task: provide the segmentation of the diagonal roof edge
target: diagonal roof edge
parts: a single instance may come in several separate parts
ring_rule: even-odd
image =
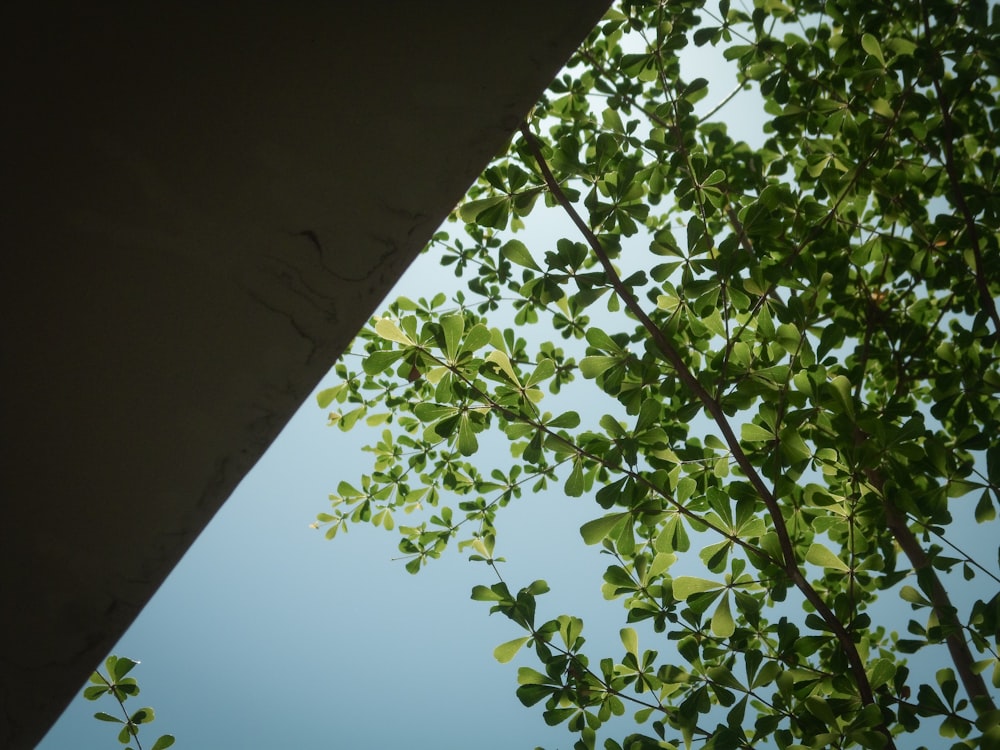
[[[0,745],[18,750],[36,743],[356,332],[608,5],[608,0],[522,0],[507,3],[247,4],[88,4],[85,9],[44,2],[23,7],[6,23],[4,89],[16,115],[4,119],[3,173],[8,182],[2,286],[4,339],[2,410],[6,436],[2,472],[7,515],[0,529],[2,620]]]

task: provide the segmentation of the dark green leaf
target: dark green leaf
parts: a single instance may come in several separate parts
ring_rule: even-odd
[[[500,250],[501,256],[507,260],[517,265],[529,268],[538,271],[542,271],[535,262],[526,246],[521,242],[517,240],[510,240],[503,245]]]

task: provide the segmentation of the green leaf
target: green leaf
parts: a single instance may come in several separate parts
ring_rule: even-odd
[[[645,577],[646,581],[655,580],[673,564],[678,559],[675,554],[667,552],[658,552],[654,557]]]
[[[730,597],[727,591],[722,597],[711,619],[711,628],[713,633],[717,636],[723,638],[728,638],[734,634],[736,626],[732,614],[730,606]]]
[[[614,357],[602,355],[591,355],[581,359],[579,365],[581,372],[585,378],[593,379],[597,377],[613,367],[618,363],[618,359]]]
[[[463,316],[459,315],[447,315],[440,318],[440,323],[444,337],[444,352],[449,360],[454,360],[457,356],[459,352],[462,335],[464,331],[465,322]]]
[[[724,571],[725,565],[728,555],[733,543],[728,539],[706,546],[699,552],[699,556],[711,572],[720,573]]]
[[[165,734],[158,738],[150,750],[165,750],[175,744],[175,739],[173,735]]]
[[[855,418],[854,405],[854,401],[852,393],[852,386],[850,380],[842,375],[838,375],[831,380],[831,385],[838,400],[841,408],[852,420]]]
[[[680,515],[676,514],[668,519],[654,541],[654,549],[660,553],[685,552],[689,547],[689,540],[684,526],[684,522]]]
[[[908,584],[901,587],[899,594],[901,598],[910,603],[925,607],[931,606],[931,602],[924,597],[918,590]]]
[[[624,133],[624,125],[618,112],[615,109],[607,108],[602,111],[602,121],[604,128],[619,133]]]
[[[497,366],[500,373],[513,385],[520,387],[521,383],[513,367],[509,357],[506,353],[497,349],[492,352],[487,356],[485,361],[493,363]]]
[[[978,523],[985,523],[996,519],[996,512],[989,491],[984,491],[981,496],[975,508],[975,518]]]
[[[535,596],[547,593],[550,589],[546,581],[541,579],[538,579],[529,584],[524,590],[528,593]]]
[[[590,521],[582,525],[580,532],[583,539],[586,544],[591,545],[598,543],[610,535],[612,531],[621,521],[630,515],[626,512],[609,514],[601,518]]]
[[[149,723],[155,719],[155,711],[150,707],[144,707],[137,710],[131,715],[130,720],[132,723],[137,724]]]
[[[883,67],[885,67],[885,62],[880,45],[876,37],[869,33],[864,33],[861,38],[861,44],[864,51],[876,58]]]
[[[119,682],[140,662],[124,657],[116,657],[112,663],[109,657],[108,671],[111,675],[113,682]]]
[[[407,354],[405,350],[390,350],[386,351],[379,351],[373,352],[367,355],[362,362],[362,366],[365,373],[372,376],[380,374],[388,369]]]
[[[509,663],[514,657],[527,642],[531,640],[531,636],[526,636],[511,640],[497,646],[493,653],[495,659],[501,663]]]
[[[621,348],[606,332],[597,327],[593,327],[586,330],[585,337],[589,344],[597,349],[607,352],[620,352]]]
[[[779,325],[776,331],[776,341],[789,353],[793,353],[797,351],[799,347],[801,339],[801,335],[798,329],[792,324],[787,323]]]
[[[757,317],[757,331],[764,340],[772,340],[775,336],[775,330],[769,309],[767,305],[763,305]]]
[[[629,627],[620,629],[620,637],[627,653],[638,656],[638,636],[635,630]]]
[[[517,680],[519,685],[546,685],[550,682],[547,676],[529,667],[519,667],[518,670]]]
[[[847,573],[850,569],[835,553],[820,543],[813,543],[808,550],[805,558],[807,562],[826,568],[839,570]]]
[[[877,660],[868,670],[869,682],[874,690],[890,682],[895,675],[897,668],[894,660],[882,658]]]
[[[500,250],[501,256],[512,263],[538,271],[542,269],[537,265],[526,246],[518,240],[510,240],[503,245]]]
[[[726,174],[724,170],[720,169],[716,169],[702,182],[702,186],[708,186],[715,185],[722,182],[726,179]]]
[[[741,439],[748,442],[768,442],[776,439],[776,435],[769,430],[759,425],[751,423],[744,423],[741,427]]]
[[[476,601],[485,601],[489,602],[504,601],[508,597],[490,587],[479,585],[473,587],[471,598]]]
[[[548,726],[557,726],[566,721],[573,716],[578,714],[579,709],[572,707],[558,708],[548,709],[543,712],[543,719]]]
[[[457,447],[463,456],[470,456],[474,454],[478,451],[478,441],[470,418],[467,413],[463,413],[459,418]]]
[[[118,717],[109,714],[104,712],[97,712],[93,715],[96,719],[107,722],[111,722],[120,724],[124,723],[124,720]]]
[[[691,477],[685,476],[680,478],[676,485],[675,494],[678,503],[683,503],[689,499],[697,489],[697,483]]]
[[[555,689],[545,685],[526,684],[521,686],[516,690],[516,695],[523,705],[530,707],[547,698],[553,693]]]
[[[463,351],[472,352],[476,351],[490,343],[491,339],[491,332],[485,325],[477,324],[466,334],[462,347]]]
[[[578,460],[574,460],[570,475],[567,479],[564,490],[567,496],[572,497],[579,497],[584,493],[585,485],[582,462]]]
[[[571,429],[577,427],[581,422],[579,414],[573,410],[562,414],[550,420],[546,423],[549,428],[567,428]]]
[[[693,594],[708,591],[712,591],[724,588],[724,584],[710,580],[694,577],[682,576],[673,579],[672,591],[675,597],[680,600],[685,600]]]
[[[319,408],[326,409],[335,399],[343,389],[342,385],[324,389],[317,393],[316,397]]]
[[[781,450],[787,461],[792,464],[810,459],[813,454],[799,432],[791,426],[781,430],[780,441]]]
[[[535,368],[526,380],[525,385],[527,387],[536,385],[549,379],[555,374],[556,368],[554,363],[551,359],[545,358],[538,362]]]
[[[467,223],[475,223],[478,218],[482,215],[488,213],[490,209],[497,208],[507,201],[506,196],[500,195],[486,198],[469,201],[463,204],[459,210],[459,214],[462,220]]]
[[[374,329],[377,334],[384,339],[408,346],[413,346],[414,342],[406,335],[392,319],[383,317],[378,320],[374,325]]]

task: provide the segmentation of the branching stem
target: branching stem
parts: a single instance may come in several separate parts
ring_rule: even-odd
[[[629,311],[643,326],[657,348],[692,395],[698,399],[716,424],[739,467],[762,499],[772,520],[782,552],[785,573],[836,636],[848,660],[863,703],[875,704],[874,695],[861,658],[849,632],[801,572],[781,509],[777,500],[743,450],[721,405],[700,383],[679,352],[644,310],[634,295],[622,281],[598,237],[575,209],[553,174],[543,154],[540,142],[527,124],[522,123],[520,130],[548,188],[586,240],[603,268],[612,287]],[[883,723],[880,728],[887,741],[887,747],[895,748],[891,734]]]
[[[975,673],[973,669],[974,659],[964,635],[964,629],[947,592],[935,570],[929,557],[909,527],[906,516],[884,493],[884,482],[878,471],[870,470],[866,473],[869,480],[882,495],[886,524],[916,573],[921,572],[931,580],[929,594],[935,614],[946,632],[945,642],[962,683],[978,715],[998,709],[981,675]]]

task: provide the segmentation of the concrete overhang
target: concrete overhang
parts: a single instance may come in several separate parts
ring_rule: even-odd
[[[3,494],[6,511],[0,531],[2,617],[0,746],[20,750],[37,742],[336,358],[605,9],[608,0],[527,0],[519,2],[243,3],[23,4],[4,13],[3,238]]]

